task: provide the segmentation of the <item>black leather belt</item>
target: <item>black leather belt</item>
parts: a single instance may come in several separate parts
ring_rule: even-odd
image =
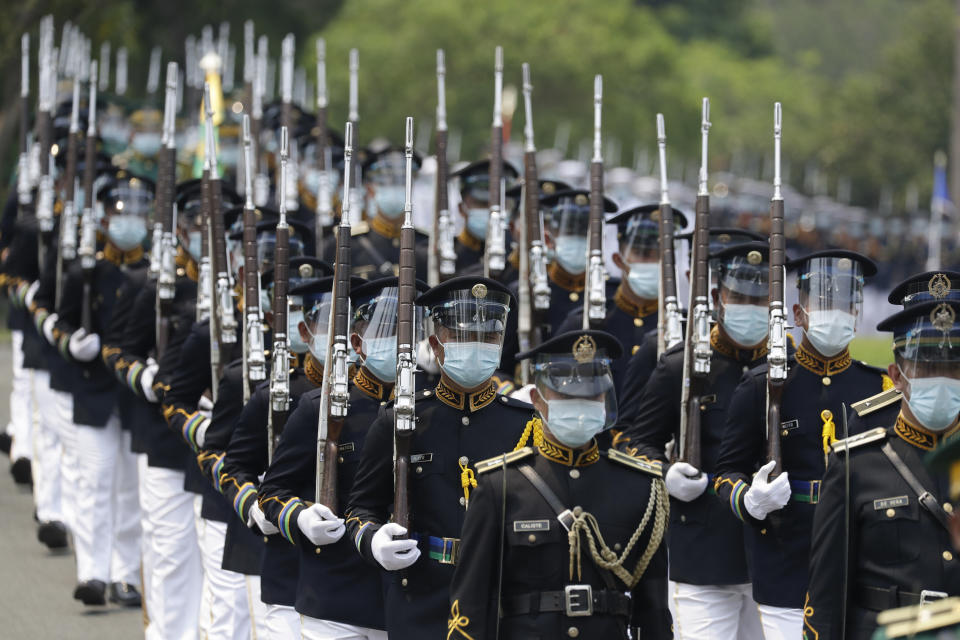
[[[923,590],[919,593],[904,591],[895,587],[887,588],[870,587],[861,585],[856,591],[856,602],[860,607],[877,612],[893,608],[926,604],[949,597],[947,593],[941,591]]]
[[[505,596],[502,600],[503,616],[535,614],[542,612],[561,612],[570,617],[577,617],[601,614],[623,616],[629,617],[631,600],[626,594],[616,591],[592,589],[591,585],[569,585],[562,591],[552,591],[536,592],[513,596]]]

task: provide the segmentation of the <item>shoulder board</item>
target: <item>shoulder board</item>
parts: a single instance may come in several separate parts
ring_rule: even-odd
[[[502,405],[518,409],[529,411],[533,411],[533,405],[506,394],[498,394],[498,400]]]
[[[499,468],[525,458],[533,454],[535,450],[531,447],[524,447],[524,448],[501,455],[477,462],[475,465],[475,469],[478,474],[482,474]]]
[[[852,363],[863,369],[880,374],[886,375],[886,370],[869,364],[862,360],[852,359]]]
[[[845,439],[835,441],[831,446],[832,450],[838,454],[863,445],[884,440],[886,437],[886,429],[882,427],[878,427],[862,433],[855,435]]]
[[[890,389],[851,404],[851,408],[860,416],[867,415],[901,400],[902,393],[895,389]]]
[[[654,462],[631,456],[616,449],[610,449],[605,452],[609,460],[648,474],[658,477],[662,477],[662,465],[658,462]]]

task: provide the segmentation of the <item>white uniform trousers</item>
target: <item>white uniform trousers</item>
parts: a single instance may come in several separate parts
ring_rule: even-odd
[[[367,628],[309,617],[304,615],[301,619],[301,639],[306,640],[387,640],[387,631]]]
[[[301,633],[300,614],[291,606],[272,604],[267,604],[264,622],[267,640],[285,640],[289,638],[300,639]]]
[[[77,493],[79,482],[79,464],[77,450],[77,428],[73,421],[73,398],[70,393],[51,390],[55,409],[51,417],[60,441],[61,459],[62,463],[60,468],[61,484],[61,505],[65,524],[73,532],[76,527],[77,501]],[[45,411],[45,416],[47,407],[42,407]]]
[[[149,540],[149,552],[144,551],[144,596],[149,617],[147,637],[168,640],[197,640],[199,632],[199,617],[203,577],[200,552],[194,520],[194,495],[183,490],[184,472],[176,470],[149,466],[142,463],[140,500],[145,538]]]
[[[758,605],[759,614],[762,625],[765,640],[795,640],[802,637],[803,627],[803,609],[778,607],[766,605]]]
[[[201,609],[201,640],[247,640],[251,638],[252,616],[246,576],[221,568],[227,523],[200,518],[199,535],[204,575],[204,592]]]
[[[140,587],[141,538],[136,456],[130,451],[130,433],[121,429],[119,417],[114,413],[103,427],[76,425],[76,445],[79,473],[77,492],[77,513],[74,531],[78,570],[78,581],[99,580],[106,582],[123,582]]]
[[[10,458],[15,461],[22,458],[32,459],[32,447],[31,430],[33,418],[33,400],[32,379],[34,370],[23,368],[24,357],[22,349],[23,343],[23,331],[13,331],[11,335],[12,349],[12,375],[9,408],[10,421],[8,431],[12,438]]]
[[[674,623],[674,636],[678,640],[764,640],[756,605],[752,598],[752,585],[748,583],[735,585],[696,585],[669,581],[670,595],[669,604]]]
[[[37,519],[41,522],[60,521],[66,523],[63,505],[62,446],[58,424],[57,400],[49,385],[49,373],[44,370],[33,370],[34,419],[32,431],[33,439],[33,467],[34,497]]]

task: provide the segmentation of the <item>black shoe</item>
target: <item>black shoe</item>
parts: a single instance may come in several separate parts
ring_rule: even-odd
[[[114,603],[126,607],[137,607],[141,606],[141,596],[137,588],[126,583],[120,582],[114,582],[110,584],[110,591],[109,600]]]
[[[37,533],[38,540],[52,550],[56,550],[66,548],[68,544],[67,537],[67,527],[61,522],[55,521],[41,523],[38,528]]]
[[[0,433],[0,452],[7,454],[9,454],[11,448],[12,440],[11,436],[6,433]]]
[[[32,478],[31,461],[26,458],[19,458],[11,464],[11,473],[16,483],[23,485],[32,485]]]
[[[86,605],[105,605],[106,601],[105,597],[106,587],[105,582],[98,580],[89,580],[91,581],[82,582],[78,584],[73,595],[74,599],[80,600]]]

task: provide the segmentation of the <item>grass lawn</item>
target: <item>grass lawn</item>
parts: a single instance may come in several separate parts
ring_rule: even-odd
[[[853,358],[864,361],[869,364],[875,366],[885,368],[893,362],[892,343],[892,336],[872,336],[870,337],[858,337],[853,340],[849,348]]]

